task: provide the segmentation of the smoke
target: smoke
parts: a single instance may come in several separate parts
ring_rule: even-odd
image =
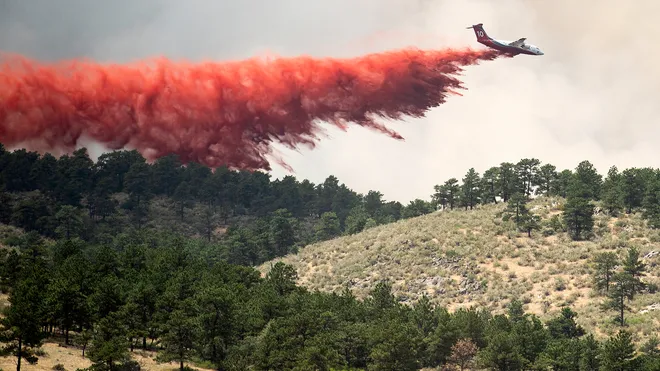
[[[345,133],[330,126],[326,132],[332,138],[321,140],[314,150],[291,151],[282,147],[282,157],[300,176],[319,183],[330,173],[361,193],[373,189],[383,192],[387,199],[405,202],[417,197],[428,198],[433,186],[451,177],[461,178],[470,166],[481,172],[501,161],[535,157],[563,168],[574,168],[580,160],[589,159],[604,174],[609,166],[660,166],[660,149],[655,143],[660,131],[655,122],[660,113],[656,98],[660,93],[660,73],[655,45],[660,38],[660,25],[653,19],[660,9],[660,2],[649,0],[622,2],[618,0],[549,1],[533,0],[445,0],[423,1],[404,0],[320,1],[283,0],[275,2],[252,0],[237,1],[161,0],[90,2],[84,0],[38,1],[6,0],[0,4],[0,50],[12,51],[40,60],[90,58],[98,61],[125,63],[161,54],[171,59],[208,60],[242,59],[267,52],[288,56],[301,55],[349,57],[410,46],[426,49],[469,46],[480,47],[468,25],[481,22],[492,37],[513,40],[523,36],[546,52],[542,57],[523,56],[467,68],[461,80],[468,89],[463,96],[428,112],[425,117],[394,121],[389,125],[407,140],[401,142],[355,125]],[[287,174],[283,168],[274,165],[274,176]],[[90,143],[96,154],[103,150]]]
[[[34,151],[73,151],[83,135],[112,149],[135,148],[151,161],[174,152],[184,164],[194,161],[213,168],[223,166],[252,170],[272,170],[266,155],[272,154],[271,143],[276,141],[294,150],[301,144],[314,148],[321,128],[317,122],[329,122],[342,129],[353,123],[385,133],[396,139],[403,139],[399,134],[378,122],[378,118],[400,119],[404,116],[421,117],[431,108],[444,103],[446,95],[464,88],[455,76],[463,66],[497,58],[501,54],[493,50],[475,51],[469,49],[436,51],[409,49],[345,59],[298,57],[294,58],[250,59],[236,62],[191,64],[163,59],[130,65],[102,65],[89,62],[73,62],[45,65],[14,55],[0,69],[0,141],[10,148],[20,145]],[[288,168],[285,161],[280,160],[281,165]]]

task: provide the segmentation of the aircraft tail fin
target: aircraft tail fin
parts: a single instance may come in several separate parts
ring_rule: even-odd
[[[483,41],[489,39],[489,37],[483,28],[483,23],[478,23],[480,24],[473,25],[466,28],[468,29],[472,28],[474,31],[477,38],[477,41]]]

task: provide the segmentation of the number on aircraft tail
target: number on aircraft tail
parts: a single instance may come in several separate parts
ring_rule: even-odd
[[[477,34],[479,37],[483,37],[484,36],[484,32],[480,30],[478,32],[477,30]]]

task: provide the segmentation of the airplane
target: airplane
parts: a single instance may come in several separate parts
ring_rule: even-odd
[[[503,40],[499,40],[489,37],[483,28],[483,23],[481,23],[465,28],[468,29],[473,28],[478,42],[491,48],[505,52],[514,55],[522,54],[535,55],[545,55],[537,46],[525,43],[526,38],[524,37],[512,42]]]

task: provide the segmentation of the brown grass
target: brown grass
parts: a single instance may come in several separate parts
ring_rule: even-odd
[[[485,306],[500,314],[512,299],[522,299],[527,311],[546,319],[555,314],[565,305],[569,305],[579,314],[578,321],[589,330],[601,335],[611,335],[618,327],[610,321],[615,313],[601,311],[598,307],[604,297],[593,297],[590,260],[597,252],[616,251],[623,255],[627,246],[637,246],[642,255],[653,250],[660,250],[660,233],[648,229],[639,215],[624,215],[618,218],[596,215],[595,238],[590,241],[573,241],[563,232],[545,237],[538,230],[529,238],[495,215],[506,207],[502,203],[469,210],[438,211],[424,216],[375,227],[358,234],[310,245],[291,255],[262,264],[258,268],[264,275],[273,263],[280,260],[297,268],[299,283],[311,289],[326,291],[339,291],[348,283],[356,296],[364,298],[379,279],[390,279],[396,294],[400,295],[405,303],[414,303],[424,292],[435,302],[452,310],[460,307]],[[642,294],[630,303],[634,313],[628,313],[629,328],[643,338],[659,330],[660,310],[640,314],[648,305],[660,302],[660,294]],[[547,222],[552,216],[561,214],[562,199],[541,197],[530,202],[530,208]],[[656,264],[660,257],[646,261],[650,269],[644,281],[660,283],[657,278],[660,269]]]
[[[82,349],[74,346],[63,346],[62,342],[50,341],[44,343],[41,348],[46,354],[39,357],[37,364],[33,365],[28,364],[24,359],[22,362],[21,369],[27,371],[52,371],[54,366],[60,364],[68,371],[73,371],[91,366],[91,361],[87,358],[82,357]],[[179,370],[178,364],[176,362],[160,364],[154,361],[155,352],[136,351],[131,354],[132,358],[140,364],[142,370],[167,371]],[[16,368],[16,357],[0,358],[0,368],[8,371]],[[202,371],[206,371],[208,369],[199,368],[187,363],[188,367]]]

